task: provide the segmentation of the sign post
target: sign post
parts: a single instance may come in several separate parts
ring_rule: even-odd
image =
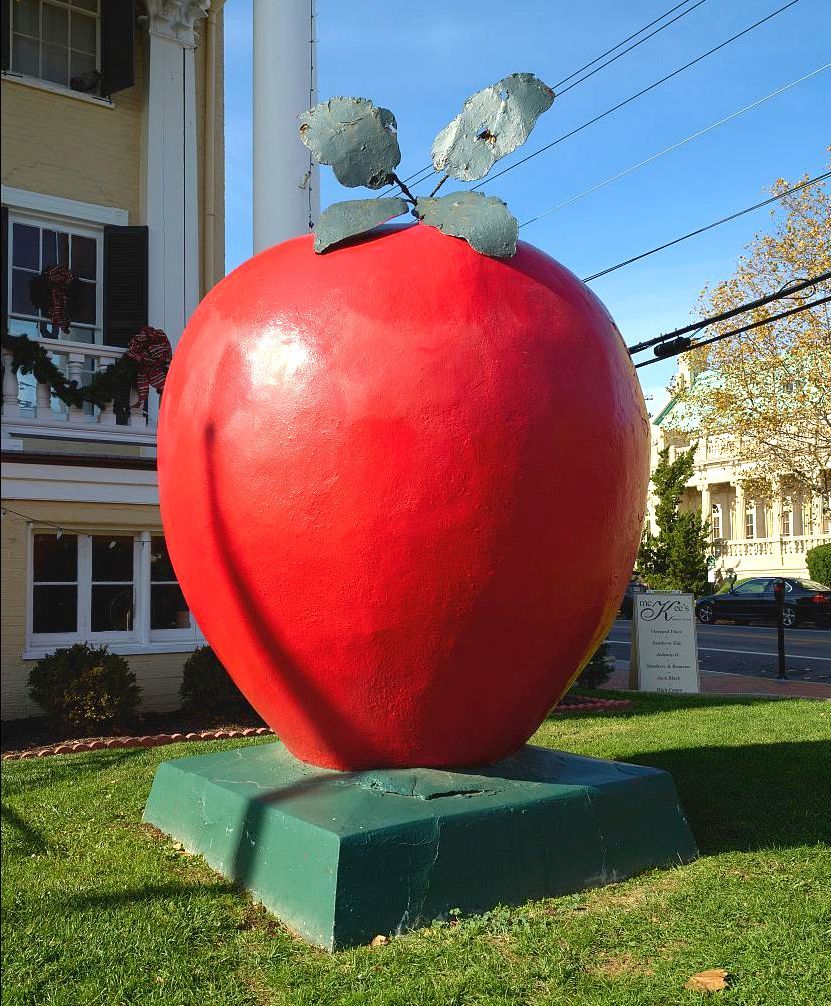
[[[776,603],[777,625],[778,680],[787,680],[785,645],[784,620],[784,582],[780,579],[776,579],[773,586]]]
[[[693,595],[669,591],[651,591],[634,597],[629,685],[631,689],[664,693],[698,693],[700,689],[694,605]]]

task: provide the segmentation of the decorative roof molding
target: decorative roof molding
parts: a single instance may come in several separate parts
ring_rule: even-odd
[[[197,44],[196,27],[199,21],[207,16],[211,0],[146,0],[149,34],[175,41],[187,48],[196,48]]]

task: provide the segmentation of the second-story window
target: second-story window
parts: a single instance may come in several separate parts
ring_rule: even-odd
[[[781,523],[781,534],[784,536],[791,536],[793,532],[793,504],[790,498],[786,498],[783,502],[782,506]]]
[[[11,5],[11,50],[10,68],[14,72],[69,87],[72,81],[99,69],[100,35],[100,0],[1,0]]]
[[[711,537],[714,541],[722,538],[722,509],[721,504],[716,503],[712,505],[711,514]]]
[[[10,219],[9,234],[10,253],[8,282],[10,294],[9,329],[11,334],[26,334],[30,336],[94,343],[102,342],[101,317],[100,247],[101,235],[92,229],[83,232],[33,218]],[[32,298],[32,283],[45,268],[57,265],[70,269],[78,281],[73,284],[71,322],[68,333],[50,319],[43,304],[34,304]]]
[[[746,506],[745,517],[745,538],[752,539],[756,537],[756,506],[755,502],[748,502]]]

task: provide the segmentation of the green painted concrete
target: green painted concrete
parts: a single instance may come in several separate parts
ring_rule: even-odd
[[[297,761],[278,743],[162,762],[157,771],[143,819],[183,843],[188,851],[201,854],[215,870],[240,884],[308,942],[329,949],[365,943],[377,934],[398,933],[443,916],[456,907],[466,914],[617,881],[648,868],[688,861],[698,854],[669,774],[661,770],[588,758],[530,746],[492,766],[474,771],[411,770],[342,772],[319,769]]]

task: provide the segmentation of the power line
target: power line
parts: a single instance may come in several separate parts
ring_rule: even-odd
[[[694,230],[600,271],[583,278],[583,282],[590,282],[665,249],[738,218],[746,214],[776,202],[793,193],[831,177],[831,170],[785,190],[781,193]]]
[[[704,328],[781,299],[787,299],[796,293],[809,287],[814,287],[831,277],[831,269],[814,277],[800,280],[788,284],[771,294],[761,297],[715,315],[708,316],[686,326],[626,348],[631,355],[661,343],[690,333],[699,331]]]
[[[685,5],[690,0],[682,0],[682,2],[677,4],[647,24],[643,26],[616,44],[551,86],[555,90],[579,74],[593,66],[593,65],[633,39]]]
[[[679,347],[672,352],[668,352],[659,357],[641,362],[635,365],[637,369],[654,364],[681,354],[746,332],[782,319],[814,308],[831,301],[831,294],[810,302],[804,305],[798,306],[760,320],[698,342],[692,342],[688,340],[678,340],[687,344]]]
[[[683,0],[619,42],[553,85],[552,88],[556,93],[558,88],[583,72],[659,22],[690,2],[690,0]],[[436,171],[431,163],[404,178],[405,184],[419,185]],[[705,1],[701,0],[696,4],[659,28],[641,41],[647,40],[699,6]],[[610,60],[601,67],[598,67],[585,77],[571,85],[562,92],[558,93],[558,97],[609,64],[615,60]],[[380,195],[384,195],[396,188],[393,184]],[[624,52],[630,52],[636,46],[632,46]],[[613,59],[625,54],[621,53]]]
[[[639,162],[619,172],[560,203],[523,222],[519,227],[525,227],[540,220],[646,165],[647,164],[753,109],[776,96],[825,70],[831,68],[831,62],[773,91],[761,98],[691,134],[683,139]]]
[[[707,0],[699,0],[693,6],[683,11],[654,31],[635,42],[630,46],[578,79],[565,88],[560,91],[558,96],[561,97],[570,90],[580,84],[624,55],[625,55],[660,32],[691,12],[703,4]]]
[[[476,190],[515,169],[592,125],[651,91],[742,37],[796,4],[800,0],[790,0],[786,4],[688,62],[589,120],[509,165],[489,178],[483,179],[475,185],[471,186],[470,190]]]

